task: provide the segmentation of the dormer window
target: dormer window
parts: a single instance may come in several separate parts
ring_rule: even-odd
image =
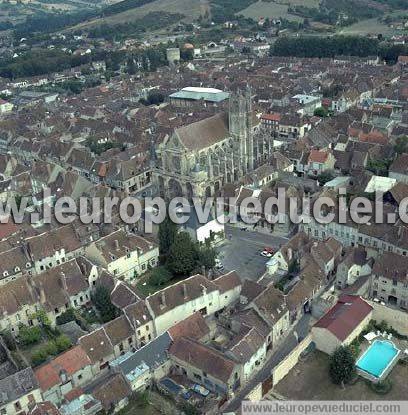
[[[16,272],[20,272],[20,268],[18,267],[19,266],[15,267],[14,271]]]
[[[28,262],[27,264],[26,262],[26,268],[30,268],[31,266],[32,265]]]
[[[3,273],[3,277],[5,277],[9,276],[9,275],[8,271],[4,271]]]

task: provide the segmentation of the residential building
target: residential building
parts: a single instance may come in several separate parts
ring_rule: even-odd
[[[171,346],[169,352],[176,373],[183,375],[192,381],[200,384],[209,390],[222,395],[231,396],[233,392],[241,386],[242,378],[242,368],[240,364],[229,358],[217,350],[188,338],[178,338]]]
[[[370,279],[370,297],[377,299],[391,306],[399,307],[408,311],[408,258],[406,257],[387,252],[377,258],[375,261]]]
[[[115,370],[121,372],[129,384],[132,391],[140,391],[148,388],[152,380],[158,380],[167,375],[170,369],[170,360],[168,356],[168,351],[172,341],[171,336],[166,332],[161,335],[139,349],[133,352],[129,352],[119,357],[111,362],[111,367]]]
[[[93,376],[91,362],[89,358],[80,346],[74,346],[74,347],[56,357],[49,362],[35,369],[35,375],[38,381],[44,399],[53,403],[59,405],[63,402],[64,396],[75,388],[81,387],[92,380]]]
[[[30,409],[34,408],[37,402],[42,402],[41,390],[37,380],[31,367],[29,367],[0,380],[0,394],[1,398],[0,403],[0,413],[7,415],[15,415],[28,413]]]
[[[339,346],[349,345],[361,333],[371,320],[373,308],[359,296],[341,295],[336,305],[329,310],[312,328],[312,336],[317,349],[322,351],[328,354],[332,354]]]
[[[117,278],[122,278],[129,281],[141,275],[147,271],[149,267],[154,268],[158,263],[159,252],[158,247],[155,243],[140,236],[126,232],[122,230],[118,230],[92,243],[85,248],[85,255],[96,264],[104,268]]]

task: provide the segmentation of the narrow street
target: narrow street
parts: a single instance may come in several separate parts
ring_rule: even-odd
[[[284,340],[270,357],[261,370],[252,378],[250,382],[243,387],[231,401],[223,411],[225,413],[237,411],[240,407],[242,402],[248,394],[258,383],[262,382],[270,377],[273,368],[295,348],[298,342],[294,334],[295,330],[301,339],[309,333],[309,326],[311,319],[311,315],[306,313],[300,320]]]

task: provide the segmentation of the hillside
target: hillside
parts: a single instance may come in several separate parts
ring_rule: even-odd
[[[198,18],[200,15],[200,0],[155,0],[149,3],[117,13],[115,12],[121,9],[117,8],[125,2],[116,3],[110,7],[104,17],[99,17],[79,24],[70,28],[70,30],[74,30],[94,27],[101,24],[112,25],[127,23],[142,18],[148,14],[154,12],[165,12],[184,15],[186,21],[191,21]]]
[[[300,5],[309,7],[314,8],[318,7],[319,2],[315,0],[307,0],[303,1],[299,0],[290,0],[283,2],[265,1],[259,0],[252,4],[245,9],[239,12],[238,14],[241,14],[247,18],[258,19],[262,17],[267,18],[284,18],[290,20],[302,20],[301,17],[288,13],[289,5],[294,6]]]

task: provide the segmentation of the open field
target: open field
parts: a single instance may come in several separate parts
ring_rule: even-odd
[[[405,400],[408,393],[408,385],[406,381],[408,374],[408,365],[398,364],[394,367],[388,378],[392,382],[393,386],[389,393],[384,395],[380,395],[371,390],[364,380],[360,378],[354,385],[348,385],[343,389],[339,386],[333,384],[329,378],[328,369],[329,361],[328,356],[321,352],[316,351],[308,355],[305,361],[300,361],[295,367],[275,388],[278,393],[289,399],[300,400]]]
[[[257,19],[261,17],[270,18],[284,18],[289,20],[304,21],[301,17],[288,13],[288,5],[276,2],[265,2],[260,0],[238,13],[243,15],[248,18]],[[314,0],[305,0],[307,1],[294,0],[289,2],[295,5],[299,4],[311,7],[315,6],[317,2]]]
[[[385,36],[390,36],[395,34],[395,30],[380,22],[375,18],[371,19],[366,19],[356,23],[347,27],[342,28],[338,33],[348,35],[373,35],[382,34]]]
[[[151,12],[160,12],[160,11],[172,13],[179,13],[186,16],[186,21],[191,21],[198,18],[200,15],[200,0],[157,0],[155,1],[144,5],[140,7],[128,10],[114,15],[96,19],[73,26],[68,30],[73,30],[92,27],[102,24],[114,25],[133,21],[143,17]]]

